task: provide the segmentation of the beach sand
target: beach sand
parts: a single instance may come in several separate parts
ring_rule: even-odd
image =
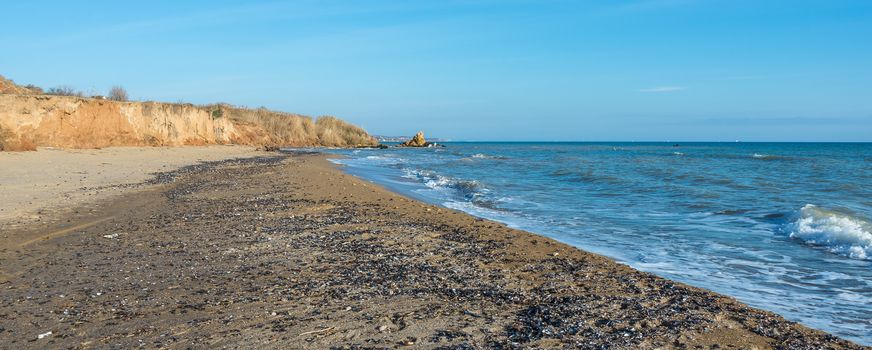
[[[144,182],[154,177],[154,173],[172,171],[180,167],[206,161],[214,161],[242,157],[249,157],[266,154],[248,146],[205,146],[201,147],[120,147],[100,149],[67,150],[43,148],[36,152],[0,152],[0,224],[5,224],[7,229],[27,225],[44,220],[64,218],[68,210],[82,210],[89,203],[121,194],[142,186]]]
[[[463,349],[497,348],[684,349],[858,349],[862,347],[818,331],[812,330],[714,293],[653,276],[552,240],[457,212],[408,199],[339,171],[320,154],[271,155],[190,166],[159,175],[147,185],[138,185],[122,194],[87,201],[87,210],[75,210],[25,225],[0,224],[0,348],[207,348],[380,349],[384,348]],[[18,200],[58,194],[23,189]],[[112,183],[146,180],[146,171]],[[2,168],[2,178],[29,183]],[[7,202],[4,208],[19,208]]]

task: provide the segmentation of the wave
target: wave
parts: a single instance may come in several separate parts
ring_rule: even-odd
[[[405,159],[389,155],[378,156],[376,155],[371,155],[364,158],[366,161],[380,164],[389,165],[405,163],[406,161]]]
[[[481,153],[477,153],[463,159],[487,159],[500,160],[504,160],[509,159],[508,157],[500,156],[494,156]]]
[[[791,238],[800,240],[806,244],[824,248],[831,252],[860,260],[872,260],[872,223],[860,218],[839,212],[823,209],[811,204],[807,204],[796,213],[792,221],[787,224],[785,230]]]
[[[476,153],[471,156],[472,158],[485,159],[509,159],[509,157],[499,156],[494,156],[482,153]]]
[[[471,201],[479,199],[487,190],[479,181],[473,180],[465,180],[457,179],[441,175],[432,170],[404,169],[405,174],[404,177],[418,180],[428,187],[435,190],[449,190],[454,192],[464,199]]]
[[[757,153],[753,153],[752,158],[759,160],[773,161],[778,160],[792,160],[795,158],[785,156],[766,154]]]

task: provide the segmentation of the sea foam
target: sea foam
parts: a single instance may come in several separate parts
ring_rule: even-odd
[[[786,226],[786,231],[791,238],[798,239],[809,245],[823,247],[832,252],[855,259],[868,260],[872,259],[872,224],[865,220],[851,215],[823,209],[811,204],[807,204],[797,212],[793,221]]]
[[[468,159],[481,159],[502,160],[506,160],[510,158],[503,156],[498,156],[490,155],[482,153],[477,153],[468,157]]]
[[[405,174],[404,177],[418,180],[428,187],[435,190],[448,190],[453,191],[465,199],[470,200],[476,199],[480,194],[486,190],[479,181],[471,180],[465,180],[457,179],[441,175],[433,171],[414,169],[404,169]]]

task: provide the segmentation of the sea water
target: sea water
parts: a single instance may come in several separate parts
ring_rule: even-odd
[[[638,269],[734,297],[750,305],[778,313],[784,317],[867,345],[872,345],[872,144],[752,143],[447,143],[445,148],[393,148],[381,150],[330,150],[346,157],[333,160],[348,172],[406,195],[553,238],[588,251],[603,254]]]

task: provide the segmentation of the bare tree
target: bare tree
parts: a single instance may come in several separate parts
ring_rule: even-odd
[[[70,96],[75,96],[82,97],[83,95],[82,91],[77,91],[73,88],[69,86],[64,85],[57,87],[51,88],[45,93],[49,95]]]
[[[128,94],[126,90],[122,87],[120,86],[114,86],[110,89],[108,98],[111,100],[120,101],[127,101],[128,99]]]

